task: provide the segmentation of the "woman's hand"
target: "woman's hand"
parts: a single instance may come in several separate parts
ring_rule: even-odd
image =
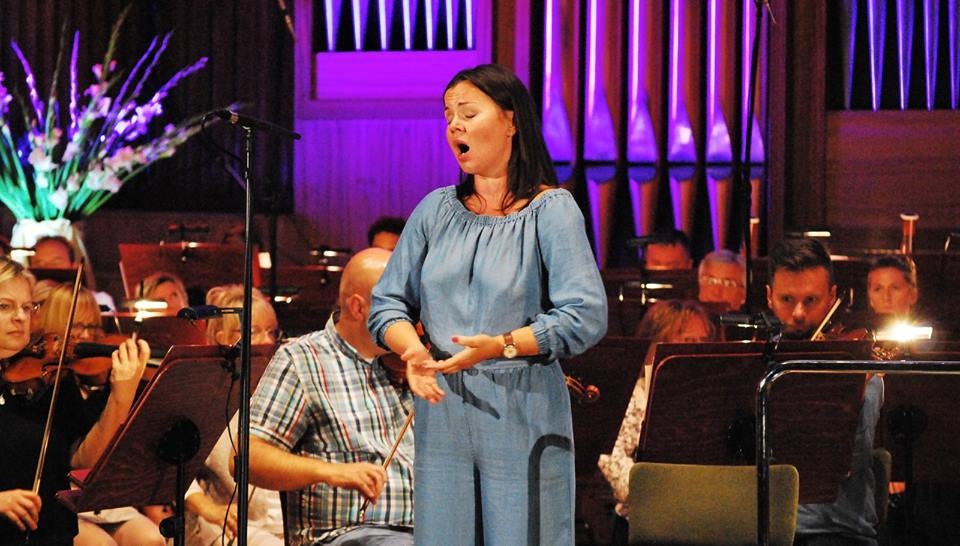
[[[111,392],[129,396],[131,401],[150,355],[149,347],[146,341],[141,340],[126,339],[112,354],[112,368],[110,376]]]
[[[0,492],[0,514],[14,524],[21,531],[36,530],[41,506],[40,496],[28,490],[15,489]]]
[[[451,340],[465,348],[461,351],[449,358],[425,367],[446,374],[470,368],[482,361],[500,357],[503,350],[503,342],[501,336],[492,336],[484,334],[470,336],[454,336]]]
[[[406,373],[408,385],[413,393],[433,404],[440,402],[444,396],[444,392],[437,382],[436,371],[433,367],[437,365],[429,351],[423,345],[409,348],[400,355],[402,360],[406,363]]]

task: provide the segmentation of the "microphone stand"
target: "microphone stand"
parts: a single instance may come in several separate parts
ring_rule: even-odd
[[[745,134],[743,159],[740,164],[739,175],[736,179],[737,187],[734,194],[738,193],[742,208],[740,222],[742,241],[744,246],[746,271],[748,278],[748,287],[753,284],[752,256],[753,250],[750,230],[752,194],[751,187],[751,150],[755,103],[755,90],[759,74],[759,57],[760,39],[762,32],[763,11],[765,7],[770,10],[768,0],[755,0],[755,16],[754,33],[751,54],[749,87],[746,89],[747,105]],[[751,290],[747,289],[745,305],[747,309],[753,309]]]
[[[251,383],[251,353],[253,266],[253,199],[252,160],[254,137],[254,129],[277,133],[288,138],[301,139],[298,133],[273,124],[227,111],[218,111],[211,114],[226,119],[224,112],[230,113],[228,121],[240,127],[243,132],[243,178],[245,189],[245,223],[243,281],[243,297],[241,311],[240,368],[239,443],[236,459],[235,477],[239,493],[237,503],[237,526],[236,545],[247,546],[247,530],[249,499],[247,494],[249,487],[249,438]],[[276,262],[271,267],[276,268]]]
[[[243,155],[245,191],[245,224],[243,292],[241,319],[240,359],[241,363],[240,378],[239,443],[236,473],[236,480],[239,493],[237,501],[237,545],[247,546],[249,463],[249,438],[251,378],[250,342],[251,338],[252,278],[253,253],[251,240],[253,217],[252,153],[254,136],[252,127],[242,126],[243,136]]]

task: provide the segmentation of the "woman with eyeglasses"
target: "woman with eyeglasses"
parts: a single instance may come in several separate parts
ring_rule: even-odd
[[[185,496],[185,506],[188,512],[186,528],[186,542],[188,546],[207,546],[221,543],[223,536],[231,540],[237,533],[237,513],[236,484],[229,469],[229,461],[236,453],[238,418],[235,414],[208,457],[197,479],[192,483]],[[282,512],[278,492],[250,486],[247,531],[248,544],[252,546],[283,546]],[[251,319],[251,345],[277,343],[279,334],[277,317],[268,299],[258,290],[254,289],[252,296]],[[235,345],[241,338],[241,314],[225,314],[207,320],[207,337],[211,342],[228,347]],[[212,288],[207,293],[206,304],[222,308],[242,308],[244,291],[242,285],[227,285]]]
[[[53,389],[34,390],[30,395],[20,394],[2,379],[3,389],[0,393],[0,452],[2,456],[0,467],[0,544],[22,543],[28,531],[31,543],[56,546],[72,545],[78,530],[77,516],[54,498],[55,492],[69,488],[68,473],[71,469],[92,467],[129,413],[139,381],[149,356],[149,347],[145,341],[127,340],[111,354],[112,368],[109,377],[109,393],[101,413],[92,413],[74,381],[62,381],[57,400],[50,438],[38,494],[31,492]],[[0,366],[5,370],[15,363],[14,357],[30,343],[31,323],[36,307],[32,293],[33,279],[19,263],[0,257]]]
[[[166,544],[156,524],[133,507],[121,507],[93,512],[79,513],[78,518],[78,533],[74,540],[74,546],[101,545],[133,546]],[[34,331],[62,335],[69,317],[72,302],[73,286],[68,283],[57,283],[51,286],[38,283],[34,290],[34,299],[40,303],[33,321]],[[92,292],[82,286],[79,291],[71,332],[71,340],[75,342],[99,342],[104,335],[99,304]],[[109,369],[98,376],[78,378],[77,384],[83,397],[93,412],[97,413],[105,406],[109,395],[109,377],[111,373]]]

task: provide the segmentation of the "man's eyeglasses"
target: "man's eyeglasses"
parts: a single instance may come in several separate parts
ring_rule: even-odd
[[[35,314],[41,304],[34,302],[29,302],[21,304],[18,304],[12,300],[6,299],[2,299],[0,302],[0,315],[5,316],[10,316],[15,314],[18,309],[22,311],[25,316],[29,317]]]
[[[709,286],[721,286],[725,288],[739,288],[744,287],[744,283],[735,280],[716,277],[707,275],[699,276],[700,283]]]

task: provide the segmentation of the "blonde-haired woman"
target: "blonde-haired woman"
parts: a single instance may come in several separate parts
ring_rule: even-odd
[[[146,277],[139,283],[136,296],[140,299],[163,301],[167,304],[166,313],[175,314],[181,309],[189,305],[188,295],[184,282],[177,276],[169,272],[159,271]]]
[[[128,414],[134,399],[138,383],[149,356],[147,342],[127,340],[112,353],[112,371],[109,377],[109,395],[94,425],[84,418],[87,408],[79,390],[72,381],[63,381],[59,391],[52,434],[43,471],[39,496],[31,490],[52,389],[41,389],[28,398],[5,387],[0,395],[0,451],[3,455],[3,463],[0,467],[0,545],[21,542],[25,531],[31,530],[31,541],[41,545],[71,546],[78,527],[76,515],[54,499],[54,493],[70,487],[67,477],[70,469],[90,467],[94,464]],[[0,257],[0,363],[5,370],[15,363],[8,360],[30,343],[31,322],[36,309],[32,293],[33,281],[18,263]]]
[[[276,342],[279,334],[277,317],[269,300],[258,289],[254,288],[252,293],[251,324],[251,344],[271,344]],[[241,322],[239,314],[225,314],[207,320],[207,334],[209,339],[220,345],[230,346],[235,344],[239,341],[241,333]],[[206,304],[222,308],[241,308],[243,301],[243,285],[236,284],[215,287],[210,289],[206,296]]]
[[[691,300],[664,300],[656,303],[647,310],[635,333],[636,337],[648,339],[652,342],[644,360],[644,374],[637,381],[612,452],[600,456],[598,466],[611,487],[617,501],[616,510],[617,519],[614,528],[614,544],[626,543],[626,525],[628,493],[629,471],[634,462],[634,453],[637,449],[646,408],[656,344],[661,342],[674,343],[686,342],[697,343],[714,339],[715,330],[710,318],[698,302]]]
[[[74,540],[74,546],[101,545],[134,546],[165,544],[165,539],[160,533],[157,525],[133,507],[118,508],[78,514],[78,533]],[[63,335],[72,305],[73,284],[63,283],[46,286],[40,282],[34,289],[34,299],[41,302],[33,322],[35,331]],[[81,286],[78,296],[71,333],[72,341],[97,342],[102,336],[101,311],[93,293]],[[108,391],[101,390],[108,382],[110,370],[106,370],[101,375],[87,378],[79,384],[82,396],[93,406],[104,403]]]
[[[188,546],[208,546],[221,543],[221,535],[231,538],[235,536],[237,528],[235,482],[229,468],[229,461],[235,454],[238,418],[235,414],[208,457],[197,479],[192,483],[185,497],[185,506],[190,515],[187,523],[186,540]],[[278,492],[250,486],[247,531],[249,544],[253,546],[283,546],[282,515]],[[251,321],[251,344],[274,344],[279,336],[277,317],[268,299],[255,288],[252,294]],[[218,345],[232,346],[239,341],[241,334],[240,314],[226,314],[207,320],[207,338]],[[205,304],[224,308],[239,308],[243,305],[243,285],[227,285],[209,289]]]

